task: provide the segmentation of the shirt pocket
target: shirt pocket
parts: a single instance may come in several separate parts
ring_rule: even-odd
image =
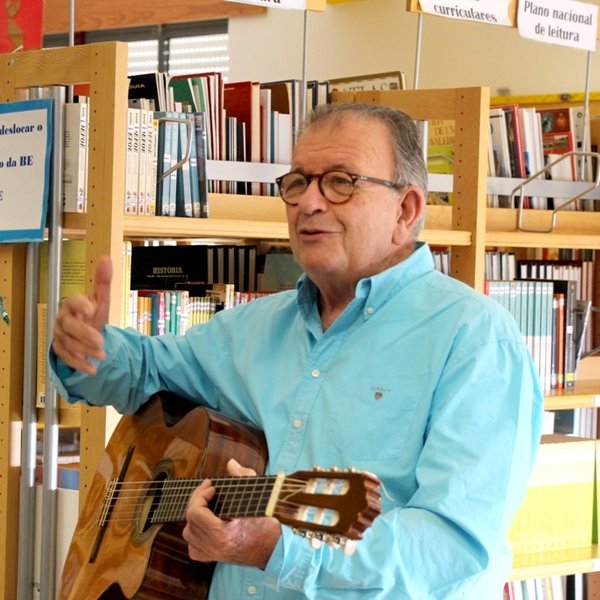
[[[336,389],[337,416],[330,420],[328,436],[331,444],[350,462],[388,459],[401,457],[410,440],[410,453],[422,445],[430,400],[428,381],[431,373],[424,373],[420,376],[411,375],[390,377],[385,383],[374,383],[372,378],[359,377]]]

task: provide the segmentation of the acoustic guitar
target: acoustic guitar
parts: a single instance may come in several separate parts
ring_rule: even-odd
[[[214,565],[190,560],[182,533],[188,501],[195,488],[206,478],[210,478],[217,491],[210,508],[223,519],[253,516],[273,516],[300,535],[350,549],[381,511],[379,481],[372,474],[349,470],[328,470],[300,471],[293,474],[242,478],[227,476],[226,463],[231,458],[263,474],[267,456],[263,433],[258,430],[173,395],[161,393],[154,396],[133,415],[122,417],[102,456],[75,529],[63,570],[60,588],[60,600],[121,600],[135,598],[139,600],[201,600],[207,597]]]

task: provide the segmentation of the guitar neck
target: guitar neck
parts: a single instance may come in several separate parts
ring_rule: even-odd
[[[272,514],[274,505],[283,476],[264,476],[260,477],[241,477],[211,478],[211,483],[217,491],[210,505],[211,510],[219,517],[225,519],[268,515]],[[203,479],[191,478],[166,479],[155,484],[161,486],[156,498],[151,521],[155,524],[184,521],[190,496]]]

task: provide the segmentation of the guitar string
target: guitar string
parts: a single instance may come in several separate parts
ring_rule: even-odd
[[[307,524],[313,522],[307,519],[297,519],[295,514],[306,507],[301,504],[288,501],[278,501],[275,514],[284,515],[298,520]],[[110,522],[115,524],[124,523],[131,523],[133,518],[137,511],[131,507],[125,508],[118,506],[110,518]],[[257,514],[248,514],[248,511],[242,511],[241,513],[235,512],[222,513],[218,516],[225,519],[231,519],[239,517],[264,516],[264,512]],[[151,520],[151,524],[161,524],[165,522],[181,522],[185,520],[185,514],[177,513],[173,513],[167,521]]]
[[[145,485],[141,482],[117,482],[111,487],[111,491],[120,490],[109,501],[104,503],[105,507],[104,514],[110,511],[106,505],[110,505],[111,521],[129,520],[147,501],[148,495],[140,496],[138,492],[163,491],[165,482],[178,482],[177,494],[172,494],[174,486],[169,486],[169,491],[174,501],[161,502],[169,508],[174,503],[177,507],[177,511],[173,514],[181,515],[187,511],[187,504],[192,491],[198,486],[196,482],[201,480],[173,480],[153,481],[150,485]],[[271,477],[241,479],[240,483],[229,479],[222,480],[214,479],[222,505],[236,500],[238,504],[237,511],[228,509],[226,517],[248,514],[246,507],[250,500],[256,499],[257,480],[266,483],[271,483],[275,480]],[[280,496],[289,496],[306,489],[306,482],[302,480],[285,479]],[[263,515],[268,500],[272,492],[272,487],[262,489],[262,495],[255,504],[255,510],[259,510],[261,500],[263,505],[261,511]],[[287,506],[296,509],[302,505],[280,498],[277,503],[280,507]],[[239,485],[246,483],[253,480],[253,491]],[[159,513],[172,514],[167,510],[160,510],[161,499],[157,499]],[[219,486],[218,481],[224,481],[225,485]],[[234,498],[226,497],[233,492]],[[263,497],[266,492],[268,497]]]

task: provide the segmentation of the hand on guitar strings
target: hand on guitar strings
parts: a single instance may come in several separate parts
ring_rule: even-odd
[[[103,256],[98,261],[95,274],[93,291],[90,297],[80,294],[70,296],[61,303],[56,319],[52,347],[57,356],[66,364],[72,368],[83,372],[89,375],[94,375],[97,371],[93,360],[100,361],[105,358],[104,343],[102,332],[107,322],[110,304],[110,289],[112,277],[112,264],[109,257]]]
[[[189,555],[191,559],[203,562],[220,561],[261,568],[265,567],[281,534],[281,529],[278,520],[272,517],[251,517],[222,520],[213,513],[208,506],[215,493],[215,489],[209,480],[205,480],[191,495],[186,516],[187,523],[183,531],[183,538],[188,544]],[[227,465],[230,476],[256,477],[256,471],[242,467],[236,460],[230,459]]]

